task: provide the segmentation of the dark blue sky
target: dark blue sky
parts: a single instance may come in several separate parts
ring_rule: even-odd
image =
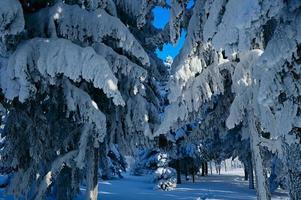
[[[180,38],[177,44],[173,46],[173,45],[169,43],[164,45],[163,49],[161,52],[158,48],[156,51],[157,56],[162,59],[163,59],[164,61],[167,56],[172,56],[173,58],[178,54],[180,50],[183,46],[185,40],[186,34],[185,30],[184,32],[183,30]],[[153,23],[155,27],[159,28],[163,28],[167,23],[169,19],[169,10],[161,7],[156,7],[153,9],[154,15],[154,21]],[[189,9],[192,5],[193,6],[194,1],[192,0],[190,0],[187,6]],[[170,0],[167,0],[167,3],[170,4]]]

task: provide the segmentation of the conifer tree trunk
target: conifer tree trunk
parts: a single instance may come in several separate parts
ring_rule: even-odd
[[[270,200],[271,196],[269,190],[266,175],[266,171],[263,164],[263,156],[260,149],[260,145],[258,132],[255,125],[254,116],[250,116],[249,119],[250,133],[250,137],[252,156],[255,169],[256,185],[257,198],[261,200]],[[249,112],[252,113],[254,112]]]
[[[192,178],[193,183],[195,183],[195,171],[194,166],[191,168]]]
[[[58,177],[56,184],[56,199],[59,200],[72,200],[73,195],[72,188],[72,184],[71,186],[72,180],[72,169],[67,167],[64,167],[61,171],[59,176]]]
[[[107,151],[106,147],[107,149],[105,142],[99,144],[99,164],[101,165],[102,169],[101,179],[106,180],[110,179],[111,178],[111,174],[110,172],[109,163],[107,157]]]
[[[180,144],[176,143],[177,147],[177,153],[178,159],[176,160],[176,164],[177,178],[177,184],[181,184],[181,172],[180,169],[181,171],[180,165],[180,161],[179,157],[180,153],[179,145]]]
[[[178,159],[176,160],[176,164],[177,178],[177,184],[181,184],[181,179],[180,164],[180,159]]]
[[[248,171],[249,178],[248,176],[249,184],[249,189],[254,189],[255,188],[254,183],[254,179],[253,166],[251,160],[250,162],[249,171],[248,169],[249,173]]]
[[[285,148],[285,154],[287,166],[288,180],[289,196],[291,200],[297,200],[301,199],[301,172],[300,168],[301,156],[301,145],[299,144],[295,144],[287,145],[286,143]]]
[[[247,181],[248,179],[248,175],[249,177],[248,172],[248,168],[246,164],[244,164],[244,180]]]
[[[185,179],[187,182],[188,178],[188,171],[187,167],[188,169],[186,162],[185,163],[185,169],[184,167],[185,173]]]
[[[88,162],[87,175],[86,174],[87,184],[87,190],[86,199],[89,200],[97,200],[98,196],[98,171],[99,153],[99,148],[94,146],[93,143],[90,145],[89,152],[87,162]]]
[[[215,163],[216,174],[218,174],[218,165],[216,160]]]
[[[208,173],[208,162],[205,162],[205,174],[207,177]]]
[[[205,176],[205,166],[203,161],[202,163],[202,172],[201,176]]]

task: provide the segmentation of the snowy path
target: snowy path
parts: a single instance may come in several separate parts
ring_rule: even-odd
[[[236,175],[229,173],[230,174],[218,175],[213,175],[198,178],[197,183],[186,182],[178,186],[175,190],[166,192],[154,190],[153,189],[154,184],[150,181],[150,177],[135,177],[126,175],[124,179],[100,182],[99,187],[100,190],[99,199],[104,200],[178,200],[196,200],[197,198],[214,200],[249,200],[256,199],[255,191],[248,189],[248,183],[243,180],[242,176]],[[287,199],[283,193],[279,193],[273,197],[273,200],[280,199]]]

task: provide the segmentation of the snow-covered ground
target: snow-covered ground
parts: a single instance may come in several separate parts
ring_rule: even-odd
[[[197,182],[193,183],[189,181],[177,186],[176,190],[170,191],[159,191],[153,189],[154,185],[151,181],[151,176],[134,177],[136,176],[125,175],[124,179],[120,179],[108,181],[101,181],[99,185],[99,199],[104,200],[171,200],[169,199],[178,200],[200,200],[204,199],[217,200],[249,200],[256,199],[256,195],[255,190],[248,189],[248,182],[243,180],[243,173],[242,169],[241,169],[224,172],[220,175],[215,174],[205,177],[198,177]],[[279,192],[273,196],[272,200],[288,199],[287,195],[283,192]]]
[[[99,186],[99,199],[104,200],[171,200],[169,199],[178,200],[200,200],[204,199],[211,200],[249,200],[256,199],[256,194],[254,190],[248,189],[248,182],[243,180],[243,173],[242,169],[238,169],[225,172],[223,170],[221,175],[212,174],[206,177],[198,177],[195,184],[190,181],[185,181],[174,190],[172,191],[162,191],[154,190],[154,185],[151,181],[151,176],[141,176],[139,177],[126,174],[123,179],[119,179],[107,181],[100,181]],[[284,191],[278,191],[277,194],[274,194],[272,199],[274,200],[289,199]],[[4,197],[0,189],[0,200],[12,199]],[[77,200],[83,199],[83,196],[79,196]]]

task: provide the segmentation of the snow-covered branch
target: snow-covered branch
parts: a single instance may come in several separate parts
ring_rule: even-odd
[[[1,87],[6,97],[11,100],[16,97],[22,102],[31,97],[36,93],[37,89],[33,83],[40,79],[39,76],[49,80],[50,84],[54,84],[57,77],[62,75],[76,82],[83,80],[93,83],[95,87],[103,90],[108,97],[112,97],[115,104],[118,105],[124,105],[124,102],[117,88],[117,79],[113,74],[106,60],[101,56],[97,55],[92,48],[82,48],[67,40],[61,39],[33,39],[20,46],[10,58],[7,65],[1,68]]]
[[[59,157],[51,163],[51,168],[46,174],[41,181],[41,182],[38,186],[38,192],[35,197],[35,200],[45,199],[44,198],[44,196],[48,188],[55,180],[64,166],[71,166],[71,163],[77,154],[78,153],[76,150],[72,151],[71,151],[62,156]]]

